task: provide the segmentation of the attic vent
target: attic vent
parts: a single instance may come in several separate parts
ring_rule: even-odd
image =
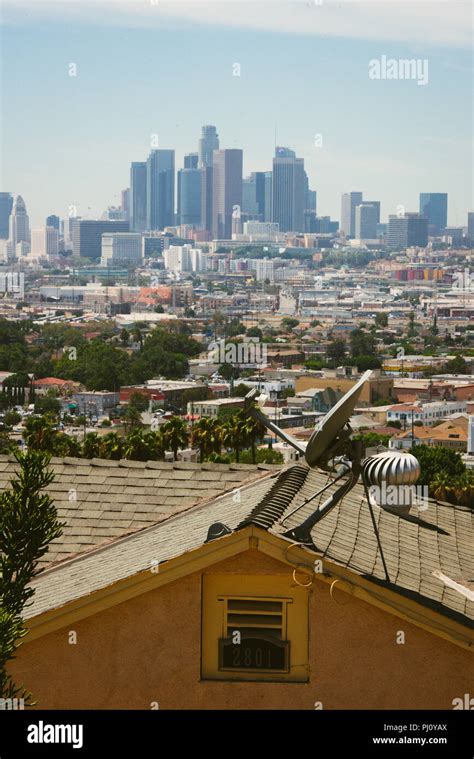
[[[230,597],[218,597],[224,605],[224,629],[225,637],[219,640],[219,669],[224,670],[289,672],[289,643],[286,639],[286,629],[287,605],[292,599]]]
[[[283,471],[277,478],[271,488],[252,511],[249,516],[238,525],[238,529],[250,524],[254,524],[264,529],[268,529],[276,522],[280,519],[292,501],[303,485],[309,472],[309,468],[302,465],[296,465]]]

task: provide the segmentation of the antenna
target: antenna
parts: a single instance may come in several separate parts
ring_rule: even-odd
[[[245,398],[244,410],[250,416],[259,421],[304,456],[310,468],[319,468],[334,474],[334,479],[285,517],[283,523],[329,488],[342,480],[335,491],[299,525],[283,533],[284,537],[315,548],[311,532],[315,525],[328,514],[355,485],[361,475],[372,524],[386,579],[390,581],[373,507],[377,505],[400,517],[406,512],[408,488],[408,508],[413,502],[413,489],[420,473],[418,461],[412,454],[395,451],[384,452],[363,460],[363,443],[359,440],[349,440],[352,432],[349,422],[366,381],[373,375],[371,370],[365,372],[350,391],[344,395],[317,425],[305,449],[301,444],[268,419],[255,404],[257,389],[251,390]],[[387,485],[397,492],[387,500]],[[259,396],[257,403],[264,405],[266,396]]]

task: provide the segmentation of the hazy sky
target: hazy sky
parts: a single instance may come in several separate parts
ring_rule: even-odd
[[[449,224],[465,226],[467,211],[472,209],[472,75],[470,53],[470,4],[448,1],[390,1],[270,0],[248,2],[185,0],[110,0],[106,2],[75,0],[3,0],[1,133],[2,165],[0,190],[24,195],[33,227],[43,224],[47,214],[67,215],[69,205],[76,205],[78,215],[96,217],[109,205],[119,204],[120,190],[129,184],[129,162],[147,158],[152,135],[158,134],[160,148],[176,148],[176,167],[181,167],[184,153],[196,150],[202,124],[216,124],[222,146],[244,149],[244,172],[270,169],[275,142],[293,148],[304,160],[312,188],[318,190],[318,214],[340,219],[340,194],[345,191],[362,190],[366,199],[381,199],[383,220],[399,206],[418,211],[418,192],[449,192]],[[415,80],[369,79],[369,60],[382,58],[427,60],[428,82],[422,86]]]

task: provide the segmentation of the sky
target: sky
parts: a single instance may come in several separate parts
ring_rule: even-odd
[[[472,203],[473,132],[472,33],[469,2],[437,0],[342,0],[216,0],[93,0],[3,0],[1,24],[0,190],[23,195],[33,228],[44,224],[47,214],[66,216],[72,205],[82,217],[99,217],[109,205],[119,205],[121,190],[129,185],[129,163],[146,159],[153,143],[176,150],[176,168],[181,168],[184,153],[196,151],[202,124],[216,124],[222,147],[244,149],[244,172],[270,170],[275,144],[292,148],[304,160],[311,188],[318,191],[318,214],[340,219],[341,193],[362,190],[367,200],[381,199],[383,221],[400,207],[417,212],[419,192],[448,192],[448,224],[464,227]],[[371,78],[368,70],[383,58],[417,60],[427,76],[403,79]]]

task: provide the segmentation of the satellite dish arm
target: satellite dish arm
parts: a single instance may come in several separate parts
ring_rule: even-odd
[[[265,427],[273,432],[285,442],[289,444],[303,456],[305,453],[305,448],[301,446],[301,444],[292,437],[282,430],[255,407],[251,407],[247,409],[247,413],[254,419],[262,423]]]
[[[253,403],[257,394],[256,388],[252,388],[245,397],[244,402],[244,412],[262,424],[285,442],[290,445],[304,457],[305,452],[305,448],[296,440],[282,430],[260,411]]]

